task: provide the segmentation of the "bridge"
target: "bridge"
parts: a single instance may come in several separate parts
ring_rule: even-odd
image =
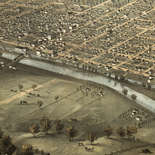
[[[18,62],[22,59],[24,58],[24,54],[19,54],[18,56],[14,58],[11,62],[5,65],[4,68],[1,68],[1,71],[3,71],[8,68],[10,67],[8,66],[12,66],[17,62]]]

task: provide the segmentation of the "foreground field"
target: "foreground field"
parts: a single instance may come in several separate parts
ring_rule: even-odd
[[[8,70],[1,72],[0,81],[1,88],[0,89],[0,125],[5,133],[10,135],[13,140],[13,142],[16,146],[20,147],[24,144],[28,143],[39,149],[56,155],[61,154],[75,154],[79,155],[84,154],[102,154],[120,151],[119,153],[124,155],[133,154],[137,155],[141,154],[141,150],[148,147],[153,153],[155,150],[150,146],[142,146],[154,142],[154,122],[138,129],[138,133],[135,134],[135,140],[128,140],[127,136],[122,139],[117,135],[116,131],[121,125],[125,128],[128,126],[135,126],[136,120],[128,121],[117,116],[132,108],[145,109],[128,99],[124,96],[104,86],[94,84],[94,87],[90,87],[91,91],[88,95],[89,96],[82,96],[81,90],[77,91],[80,86],[86,85],[87,81],[78,80],[68,77],[61,76],[37,69],[24,66],[21,65],[19,70]],[[40,124],[40,121],[44,116],[49,118],[53,124],[56,119],[60,119],[64,125],[64,129],[58,135],[54,126],[49,130],[47,135],[41,130],[35,137],[28,131],[28,127],[32,122]],[[78,131],[77,136],[70,142],[68,142],[65,129],[69,125],[74,126]],[[92,131],[97,134],[98,139],[91,146],[88,140],[88,133]],[[113,128],[113,133],[108,140],[103,129],[109,125]],[[100,88],[103,92],[103,96],[97,96],[91,97],[91,92],[94,91],[98,91]],[[85,147],[94,148],[93,152],[85,151]],[[39,101],[43,101],[43,106],[39,109],[37,103]],[[35,83],[38,87],[34,90],[32,90],[31,85]],[[18,87],[19,83],[23,85],[23,89],[20,91]],[[20,101],[27,101],[27,104],[20,104]],[[53,99],[57,95],[59,96],[58,100]],[[78,143],[83,143],[84,146],[78,146]],[[27,94],[27,91],[31,91],[32,95]],[[138,148],[130,148],[135,145]],[[9,91],[12,90],[16,90],[16,92]],[[37,94],[41,95],[38,98]]]

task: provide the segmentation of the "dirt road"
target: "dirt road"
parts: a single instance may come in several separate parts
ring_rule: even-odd
[[[16,99],[23,96],[32,91],[34,90],[31,88],[29,89],[24,92],[22,92],[18,94],[4,100],[0,102],[0,106],[4,104],[7,104]],[[44,87],[52,83],[55,83],[59,81],[56,79],[55,79],[51,81],[41,85],[38,85],[36,89],[35,90],[39,89],[40,88]]]

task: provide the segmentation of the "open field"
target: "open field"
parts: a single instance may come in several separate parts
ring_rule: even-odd
[[[155,142],[153,136],[154,132],[154,121],[138,128],[138,133],[135,134],[135,139],[139,138],[141,140],[130,140],[126,137],[121,140],[117,134],[116,129],[121,126],[125,127],[130,126],[135,126],[135,122],[138,123],[135,118],[130,121],[126,121],[125,116],[121,117],[119,116],[132,108],[140,109],[146,111],[144,115],[154,117],[154,115],[144,108],[120,94],[102,85],[87,85],[92,90],[87,96],[83,96],[81,92],[88,82],[80,80],[72,79],[61,76],[41,70],[26,66],[20,65],[20,69],[16,70],[5,70],[1,75],[1,91],[0,96],[1,100],[0,103],[4,103],[0,107],[0,125],[5,133],[11,136],[15,145],[19,147],[24,144],[28,143],[39,149],[52,154],[78,154],[76,155],[85,154],[101,154],[110,153],[113,151],[124,149],[125,151],[119,153],[140,155],[141,149],[146,148],[146,144]],[[40,124],[40,120],[45,116],[47,117],[52,121],[52,125],[56,119],[60,119],[65,126],[65,128],[58,135],[54,126],[49,130],[47,136],[42,130],[34,137],[28,130],[29,125],[34,122]],[[65,129],[69,125],[73,125],[78,131],[77,136],[70,142],[68,142]],[[94,145],[91,146],[88,140],[88,133],[92,131],[97,134],[98,139],[94,141]],[[107,138],[103,129],[109,125],[113,128],[113,133],[110,139]],[[94,95],[92,98],[90,94],[94,91],[98,92],[99,90],[103,90],[103,96]],[[81,143],[86,147],[90,148],[94,147],[93,152],[85,151],[84,146],[78,146],[79,141]],[[39,87],[32,91],[31,86],[34,82]],[[37,103],[39,100],[43,101],[43,106],[39,109]],[[126,147],[136,146],[138,147],[130,150],[125,150]],[[19,92],[18,84],[23,84],[23,89]],[[54,100],[55,94],[59,96],[57,101]],[[27,104],[20,104],[20,101],[27,101]],[[29,89],[33,95],[25,93]],[[151,146],[147,146],[151,151],[155,151]],[[11,92],[10,89],[17,90],[17,92]],[[79,91],[75,90],[79,87]],[[35,95],[40,94],[40,97]],[[11,99],[10,102],[6,99]]]

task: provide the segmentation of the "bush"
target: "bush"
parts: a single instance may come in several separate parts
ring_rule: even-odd
[[[128,91],[125,87],[122,91],[123,94],[126,95],[127,95]]]

